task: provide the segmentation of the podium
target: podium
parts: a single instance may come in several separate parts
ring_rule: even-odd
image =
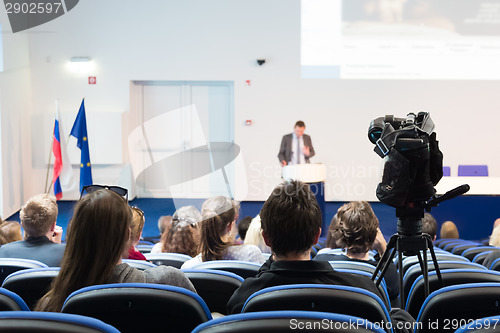
[[[299,180],[308,184],[315,195],[322,213],[322,229],[321,236],[326,235],[329,226],[329,222],[326,217],[324,189],[324,184],[326,177],[326,167],[320,163],[316,163],[314,164],[309,164],[287,165],[282,168],[282,178],[285,180]]]

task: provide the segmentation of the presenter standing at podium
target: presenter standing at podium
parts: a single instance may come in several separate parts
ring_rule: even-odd
[[[301,164],[310,163],[309,160],[315,153],[310,136],[305,134],[304,135],[305,127],[305,123],[302,121],[297,121],[294,127],[294,132],[283,136],[280,149],[278,156],[281,165],[284,166],[291,164]]]

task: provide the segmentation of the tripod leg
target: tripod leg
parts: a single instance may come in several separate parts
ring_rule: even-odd
[[[398,237],[397,235],[393,235],[390,239],[388,244],[387,245],[386,250],[383,255],[376,267],[375,271],[372,275],[372,280],[375,281],[378,274],[381,270],[382,268],[382,272],[379,279],[376,282],[377,288],[380,283],[381,279],[384,275],[385,271],[387,270],[386,266],[388,267],[387,263],[389,263],[394,257],[395,253],[394,249],[395,247],[396,241]]]
[[[441,285],[441,287],[445,287],[444,286],[441,273],[440,270],[434,250],[432,241],[429,234],[423,234],[427,242],[428,246],[434,265],[436,273],[436,274]]]
[[[401,309],[405,309],[405,297],[403,287],[403,252],[401,246],[400,239],[398,238],[396,245],[396,249],[398,253],[398,258],[399,276],[400,296],[400,307]]]

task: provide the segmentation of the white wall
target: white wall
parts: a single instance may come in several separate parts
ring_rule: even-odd
[[[1,184],[2,200],[0,215],[4,218],[18,210],[26,198],[33,194],[36,189],[32,186],[31,167],[31,158],[29,115],[32,109],[31,80],[31,74],[29,60],[29,39],[27,35],[14,36],[10,33],[3,33],[4,61],[4,70],[0,75],[0,104],[1,148],[2,180]],[[0,20],[3,31],[10,28],[2,15]]]
[[[482,130],[490,124],[498,124],[500,120],[498,93],[500,86],[499,82],[408,81],[306,80],[300,78],[300,0],[155,0],[140,2],[130,0],[110,1],[85,0],[62,17],[24,33],[4,33],[5,44],[23,44],[17,48],[5,47],[6,72],[0,74],[2,105],[2,130],[3,146],[4,209],[18,205],[31,193],[43,191],[46,168],[32,167],[29,127],[20,126],[29,123],[33,113],[54,113],[54,99],[59,98],[61,112],[76,113],[83,96],[89,113],[113,112],[124,113],[122,147],[113,147],[124,151],[122,164],[102,165],[94,163],[94,182],[117,183],[132,187],[126,149],[130,101],[130,82],[134,80],[214,80],[235,81],[235,140],[242,149],[248,178],[249,192],[245,200],[264,200],[280,179],[280,168],[276,157],[282,135],[291,132],[295,120],[304,120],[317,152],[313,162],[323,162],[328,168],[326,200],[375,199],[374,190],[380,176],[381,162],[367,138],[367,129],[371,119],[388,114],[403,116],[412,111],[430,111],[437,126],[446,164],[456,168],[459,163],[482,164],[485,144],[500,141],[499,131]],[[94,60],[97,85],[87,85],[87,75],[80,76],[67,70],[67,62],[71,56],[89,56]],[[500,157],[494,155],[489,162],[491,175],[500,176]],[[5,17],[0,17],[3,29],[10,31]],[[255,63],[259,57],[268,60],[262,67]],[[246,127],[242,123],[247,119],[252,119],[255,125]],[[26,168],[22,176],[13,167]],[[25,62],[20,66],[12,66],[22,58]]]

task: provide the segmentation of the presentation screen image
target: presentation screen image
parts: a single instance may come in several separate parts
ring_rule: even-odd
[[[497,62],[500,57],[500,0],[301,0],[301,69],[303,78],[366,79],[481,80],[500,80],[500,67]]]

